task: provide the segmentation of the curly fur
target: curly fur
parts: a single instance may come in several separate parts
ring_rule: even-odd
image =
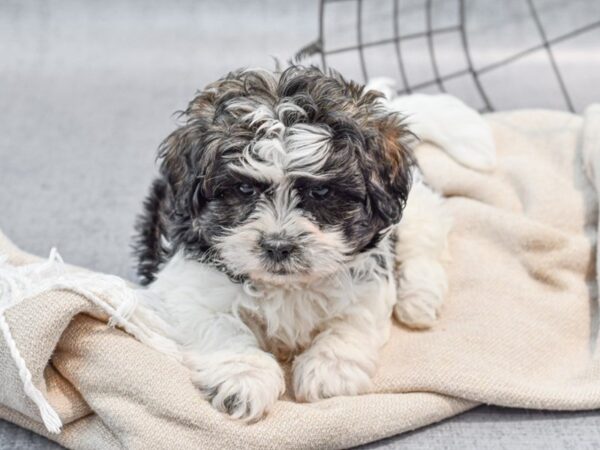
[[[422,327],[432,323],[447,287],[441,261],[448,225],[440,198],[419,180],[408,143],[412,136],[399,113],[386,106],[379,93],[343,79],[338,73],[323,74],[319,69],[294,66],[279,74],[263,70],[238,70],[209,85],[194,98],[183,113],[184,124],[165,139],[160,148],[161,168],[138,224],[137,252],[140,279],[156,294],[151,305],[171,325],[171,333],[183,351],[194,382],[217,409],[239,419],[256,420],[269,410],[285,388],[279,360],[292,360],[294,394],[299,401],[311,401],[338,395],[354,395],[369,391],[379,349],[388,338],[391,312],[411,326]]]

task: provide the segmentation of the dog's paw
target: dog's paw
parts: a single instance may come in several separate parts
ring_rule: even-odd
[[[285,385],[282,370],[274,358],[267,354],[258,352],[253,354],[234,354],[230,353],[210,355],[202,358],[201,364],[196,360],[192,374],[192,381],[201,391],[213,407],[235,419],[251,422],[261,419],[271,408],[285,390]]]
[[[356,395],[368,392],[372,388],[371,373],[374,369],[369,361],[366,368],[364,362],[342,359],[338,359],[333,355],[329,355],[308,351],[296,357],[293,366],[293,385],[296,400],[304,402],[314,402],[326,398],[347,395]]]
[[[447,290],[447,277],[444,269],[440,263],[426,258],[410,260],[403,265],[399,282],[397,303],[394,307],[394,314],[397,320],[411,328],[420,329],[430,328],[436,320]]]
[[[394,314],[397,320],[411,328],[418,329],[426,329],[431,327],[437,319],[438,310],[443,300],[431,292],[412,293],[401,297],[394,307]]]

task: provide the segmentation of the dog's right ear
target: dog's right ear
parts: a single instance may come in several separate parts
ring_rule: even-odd
[[[207,172],[211,163],[214,159],[214,155],[208,155],[210,129],[215,113],[215,104],[218,99],[218,90],[215,83],[199,93],[189,104],[186,110],[180,112],[178,117],[184,121],[183,125],[171,133],[160,145],[158,155],[160,162],[160,171],[167,181],[168,187],[173,199],[177,199],[178,204],[174,206],[181,212],[194,208],[197,212],[207,200],[203,196],[205,188],[204,184]]]
[[[214,156],[207,155],[209,146],[206,141],[207,129],[205,122],[197,118],[190,118],[187,110],[184,114],[188,115],[188,120],[185,124],[171,133],[160,145],[158,156],[160,160],[160,172],[166,179],[169,193],[174,201],[176,210],[182,213],[196,213],[200,211],[206,202],[205,194],[206,188],[205,184],[206,176]]]
[[[160,145],[158,155],[160,162],[160,172],[166,179],[173,192],[177,193],[189,175],[190,168],[188,163],[191,151],[190,145],[191,143],[185,125],[172,132]]]

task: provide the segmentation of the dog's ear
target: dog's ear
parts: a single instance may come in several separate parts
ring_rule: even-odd
[[[379,111],[372,115],[369,125],[369,131],[366,136],[367,156],[370,160],[370,172],[367,176],[367,190],[373,212],[379,216],[383,222],[383,229],[399,221],[408,196],[412,181],[411,175],[414,158],[406,140],[412,135],[402,122],[401,117],[395,112]]]
[[[160,167],[161,174],[165,177],[171,199],[173,200],[175,209],[179,211],[190,211],[190,208],[197,211],[202,207],[204,202],[201,192],[202,167],[198,164],[202,159],[202,131],[192,124],[187,123],[174,131],[163,141],[159,149]]]
[[[345,80],[340,74],[331,73],[343,88],[343,92],[349,100],[346,109],[353,112],[360,131],[360,141],[354,140],[364,149],[362,165],[367,189],[369,207],[375,219],[379,219],[378,229],[386,228],[400,220],[412,182],[411,176],[414,163],[413,154],[407,142],[415,137],[407,128],[400,113],[389,108],[384,100],[384,94],[374,90],[365,90],[365,87],[354,82]]]
[[[188,125],[184,125],[171,133],[161,144],[159,148],[158,158],[160,159],[160,169],[161,173],[166,179],[170,187],[175,193],[179,191],[189,175],[190,167],[190,156],[193,151],[191,147],[192,142],[189,137],[190,131]]]
[[[234,127],[239,114],[249,112],[243,108],[231,108],[237,98],[249,95],[254,92],[268,89],[269,78],[250,71],[239,70],[230,73],[221,79],[204,87],[189,104],[186,110],[178,113],[184,124],[169,135],[162,143],[159,149],[159,159],[161,159],[161,173],[166,178],[170,190],[179,203],[177,207],[181,212],[185,207],[189,211],[199,211],[212,195],[211,177],[217,170],[218,159],[217,157],[219,141],[224,139]]]
[[[210,138],[211,134],[211,126],[215,113],[217,94],[217,90],[210,84],[206,89],[198,94],[189,104],[187,109],[179,113],[179,116],[185,123],[170,134],[160,145],[158,156],[160,160],[160,171],[167,181],[168,187],[173,199],[177,199],[176,209],[180,211],[199,211],[206,202],[205,189],[206,175],[215,159],[211,152]]]

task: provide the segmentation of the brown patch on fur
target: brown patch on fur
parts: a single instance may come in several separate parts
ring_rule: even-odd
[[[388,115],[374,123],[381,136],[381,143],[383,154],[390,169],[390,176],[395,177],[399,173],[407,170],[406,165],[411,163],[410,152],[406,147],[404,141],[410,133],[397,117],[392,115]]]

